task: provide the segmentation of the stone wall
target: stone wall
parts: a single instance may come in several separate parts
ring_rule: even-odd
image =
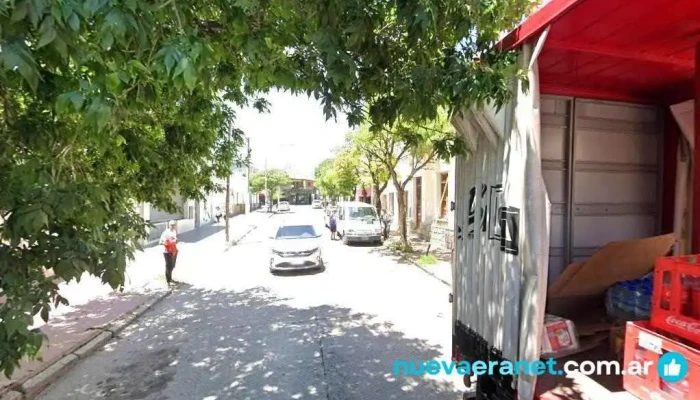
[[[439,219],[434,221],[433,222],[431,227],[430,242],[432,247],[448,250],[452,250],[453,246],[453,242],[454,236],[452,227],[448,223],[446,219]]]

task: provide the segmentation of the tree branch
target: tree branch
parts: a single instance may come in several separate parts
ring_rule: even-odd
[[[424,168],[427,164],[433,160],[436,154],[436,150],[434,148],[426,158],[425,161],[421,163],[418,165],[414,165],[411,172],[404,182],[404,186],[412,179],[417,172]]]

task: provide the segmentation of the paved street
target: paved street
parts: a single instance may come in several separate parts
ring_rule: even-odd
[[[267,236],[282,218],[308,219],[322,225],[322,211],[295,206],[291,213],[266,219],[263,225],[229,250],[192,244],[183,248],[174,277],[188,284],[157,305],[104,349],[83,361],[40,396],[41,400],[77,399],[139,400],[306,399],[358,400],[383,399],[459,399],[457,377],[394,377],[391,370],[395,359],[450,359],[449,287],[412,266],[397,264],[375,247],[364,246],[348,247],[332,240],[325,230],[324,256],[327,266],[324,272],[271,276],[267,267]]]

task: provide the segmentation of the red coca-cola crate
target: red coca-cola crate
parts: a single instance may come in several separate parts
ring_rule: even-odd
[[[700,262],[700,256],[692,255],[689,256],[661,257],[656,260],[654,276],[654,289],[652,299],[651,326],[686,339],[700,346]]]
[[[691,400],[700,399],[700,351],[694,348],[670,338],[663,332],[651,327],[648,321],[632,321],[627,323],[625,335],[624,368],[628,369],[623,375],[623,388],[642,400]],[[677,352],[683,355],[688,363],[688,372],[682,381],[675,383],[665,381],[659,377],[657,366],[660,357],[667,352]],[[634,360],[642,365],[646,362],[649,366],[645,374],[641,371],[631,371],[630,368]]]

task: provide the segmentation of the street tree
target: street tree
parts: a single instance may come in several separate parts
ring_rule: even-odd
[[[390,176],[386,165],[374,155],[367,152],[362,152],[361,142],[357,141],[363,139],[361,132],[355,132],[348,135],[346,139],[347,146],[350,146],[353,150],[353,154],[357,161],[359,178],[362,186],[372,188],[374,205],[379,214],[383,208],[381,201],[381,196],[388,185]]]
[[[360,183],[359,177],[358,162],[355,153],[352,148],[343,147],[335,151],[335,158],[325,160],[318,165],[315,172],[316,183],[315,183],[322,195],[333,198],[337,198],[345,196],[354,196],[357,185]]]
[[[356,192],[357,187],[361,184],[359,172],[359,161],[356,149],[348,146],[344,146],[337,151],[332,166],[332,174],[339,196],[343,196],[354,197]]]
[[[476,4],[469,0],[406,2],[374,2],[337,0],[203,1],[88,0],[84,1],[18,0],[0,4],[0,201],[0,292],[5,301],[0,307],[0,367],[9,376],[24,355],[35,356],[42,343],[41,331],[30,328],[34,314],[48,320],[51,305],[65,303],[48,271],[65,280],[78,279],[86,272],[117,288],[123,287],[126,260],[131,258],[148,225],[134,210],[136,203],[147,202],[166,211],[176,211],[171,197],[176,189],[185,197],[198,199],[215,188],[214,179],[228,176],[241,140],[228,140],[236,117],[226,103],[265,109],[264,94],[275,87],[319,99],[327,119],[345,111],[350,125],[396,126],[397,121],[420,121],[434,118],[440,105],[456,109],[492,102],[500,106],[510,97],[508,81],[514,74],[514,54],[494,49],[500,33],[516,24],[528,8],[531,0],[497,0]]]
[[[319,164],[315,169],[314,173],[315,179],[315,184],[322,196],[333,199],[339,196],[339,192],[334,179],[333,178],[333,167],[334,159],[326,159]]]
[[[423,123],[404,122],[400,120],[388,128],[371,129],[367,128],[361,129],[355,137],[355,143],[360,152],[382,164],[396,190],[397,195],[399,230],[404,248],[409,248],[407,233],[407,218],[406,187],[420,170],[440,158],[447,159],[454,154],[462,154],[466,151],[464,142],[456,133],[450,123],[445,110],[440,110],[437,119]],[[400,166],[405,167],[400,170]]]
[[[250,186],[252,191],[257,192],[263,191],[267,188],[270,193],[270,196],[278,200],[281,196],[281,192],[291,184],[291,179],[285,171],[278,169],[268,169],[268,170],[255,173],[250,177]]]

